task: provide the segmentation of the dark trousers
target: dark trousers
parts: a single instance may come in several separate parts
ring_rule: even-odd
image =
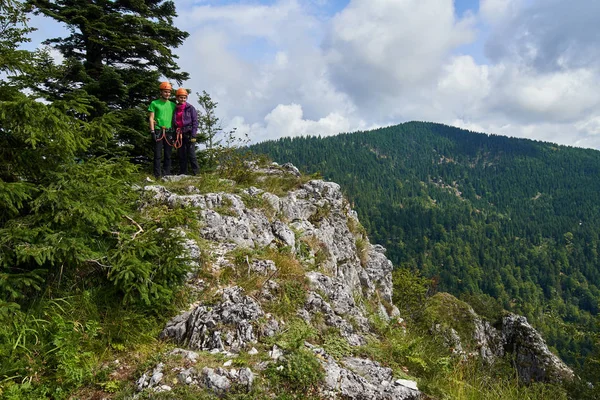
[[[155,141],[154,154],[154,176],[159,179],[161,176],[170,175],[171,173],[171,162],[172,146],[167,144],[165,138],[160,139],[162,140]],[[164,149],[164,157],[163,170],[161,174],[161,158]]]
[[[192,140],[190,135],[183,134],[183,141],[182,146],[178,149],[179,167],[180,165],[179,172],[181,174],[188,174],[188,160],[191,165],[192,174],[195,175],[198,173],[199,168],[196,155],[196,149],[195,142],[190,141]]]

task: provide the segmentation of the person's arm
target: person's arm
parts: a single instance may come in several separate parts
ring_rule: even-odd
[[[192,105],[191,109],[192,123],[192,134],[191,132],[192,137],[196,137],[199,125],[198,116],[197,110]]]
[[[153,132],[154,132],[155,126],[155,121],[154,116],[155,118],[155,114],[154,112],[150,112],[149,117],[149,123],[150,131]]]

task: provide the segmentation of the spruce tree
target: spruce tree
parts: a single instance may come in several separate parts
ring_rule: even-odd
[[[42,14],[66,25],[71,32],[70,36],[47,39],[44,43],[58,50],[66,59],[62,65],[54,66],[46,54],[45,79],[30,79],[28,86],[32,86],[49,101],[56,100],[75,90],[81,89],[91,96],[92,111],[84,117],[88,120],[110,113],[115,114],[120,119],[112,149],[95,149],[97,153],[105,152],[112,154],[124,145],[129,145],[129,153],[134,156],[149,155],[150,150],[146,109],[149,102],[156,97],[158,81],[163,78],[181,83],[188,78],[188,74],[180,71],[172,50],[182,44],[188,34],[172,25],[176,14],[174,2],[161,0],[136,1],[72,0],[50,1],[44,0],[28,0],[34,14]]]

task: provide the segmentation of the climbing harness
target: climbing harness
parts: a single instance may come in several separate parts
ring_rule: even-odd
[[[183,142],[181,129],[179,128],[176,129],[176,134],[175,139],[172,144],[171,142],[170,144],[169,139],[167,133],[167,128],[165,127],[161,127],[161,133],[157,139],[156,137],[156,142],[160,141],[164,139],[167,144],[168,145],[173,147],[177,149],[181,147]]]

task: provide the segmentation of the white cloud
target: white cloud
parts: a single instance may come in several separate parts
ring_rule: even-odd
[[[363,120],[353,123],[344,116],[334,112],[327,115],[317,120],[304,119],[303,111],[301,106],[297,104],[289,104],[287,105],[279,104],[268,114],[264,117],[264,123],[257,123],[249,124],[241,117],[235,117],[227,127],[226,131],[233,129],[237,129],[237,135],[247,135],[252,138],[253,142],[261,141],[281,137],[291,137],[312,135],[317,136],[329,136],[344,132],[350,131],[351,127],[365,127]]]
[[[277,109],[278,105],[301,104],[304,118],[308,121],[330,120],[330,115],[342,115],[349,117],[354,111],[354,106],[347,95],[337,90],[327,78],[327,65],[314,35],[321,29],[322,23],[308,13],[295,0],[282,0],[270,5],[235,4],[221,7],[202,6],[189,10],[182,19],[181,25],[194,27],[201,22],[200,28],[190,29],[191,35],[179,53],[183,69],[191,72],[191,79],[185,86],[208,91],[214,99],[219,102],[218,111],[221,118],[228,123],[235,120],[240,130],[250,131],[264,137],[266,131],[278,136],[279,130],[265,128],[265,116]],[[302,129],[309,130],[310,124],[304,124]],[[319,126],[329,129],[322,121]]]
[[[516,9],[496,27],[486,47],[486,52],[493,62],[504,61],[517,62],[527,65],[539,71],[554,71],[575,68],[598,67],[600,60],[600,48],[598,44],[598,26],[600,26],[600,2],[589,0],[580,0],[576,2],[568,2],[561,0],[536,0],[528,2],[526,6]]]
[[[348,7],[333,18],[325,47],[328,53],[332,80],[338,88],[350,94],[355,101],[362,104],[369,102],[371,98],[381,95],[394,96],[404,89],[421,85],[435,78],[439,71],[443,60],[453,48],[473,40],[472,19],[456,21],[452,0],[352,0]]]
[[[440,78],[437,85],[438,92],[437,97],[443,101],[446,108],[455,114],[463,118],[467,117],[472,118],[478,114],[484,106],[486,98],[491,95],[492,85],[488,66],[484,65],[477,65],[471,56],[464,55],[452,58],[449,63],[444,66],[444,74]]]
[[[480,0],[479,11],[482,18],[485,22],[492,24],[498,24],[515,15],[520,7],[523,5],[523,0]]]
[[[503,95],[508,102],[508,109],[512,115],[518,115],[520,119],[542,122],[572,122],[583,117],[599,105],[600,97],[598,90],[598,78],[591,70],[581,69],[549,73],[530,73],[519,71],[512,76],[508,85],[504,85]]]
[[[408,120],[425,120],[450,124],[479,131],[600,148],[600,47],[595,40],[600,13],[600,3],[582,0],[577,6],[557,0],[480,0],[479,15],[466,12],[461,20],[456,17],[453,0],[351,0],[347,7],[333,17],[318,13],[317,7],[332,7],[328,0],[278,0],[268,3],[250,0],[243,2],[188,2],[185,10],[179,10],[178,26],[190,32],[191,36],[179,51],[182,69],[191,73],[192,79],[185,84],[196,91],[207,90],[219,104],[218,112],[227,128],[237,127],[239,133],[248,133],[253,141],[300,135],[325,135],[398,123]],[[486,52],[488,59],[479,54],[468,54],[484,40],[487,36]]]
[[[326,136],[349,130],[350,125],[347,119],[339,114],[335,113],[331,113],[317,121],[307,120],[303,119],[303,113],[302,108],[299,104],[282,105],[280,104],[270,113],[265,117],[267,136],[293,136],[316,135]]]

